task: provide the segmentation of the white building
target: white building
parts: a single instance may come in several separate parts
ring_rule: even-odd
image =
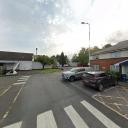
[[[7,70],[5,71],[12,70],[14,67],[15,66],[18,68],[15,70],[32,70],[32,60],[33,54],[31,53],[26,53],[12,52],[0,51],[0,69],[2,69]]]

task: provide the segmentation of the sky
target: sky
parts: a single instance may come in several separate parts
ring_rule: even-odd
[[[36,54],[36,48],[38,48],[38,54],[44,54],[50,56],[54,55],[59,54],[63,51],[66,54],[70,56],[79,51],[82,47],[89,48],[89,28],[88,24],[81,24],[81,22],[90,23],[90,47],[96,46],[101,47],[108,43],[114,44],[120,41],[127,40],[128,38],[128,14],[127,16],[128,9],[127,4],[128,6],[128,0],[0,0],[0,51],[28,52]]]

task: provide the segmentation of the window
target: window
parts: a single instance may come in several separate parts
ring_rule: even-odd
[[[99,71],[100,70],[100,66],[98,65],[93,65],[93,67],[95,71]]]

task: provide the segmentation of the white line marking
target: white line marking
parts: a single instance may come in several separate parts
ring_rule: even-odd
[[[82,100],[81,104],[83,104],[83,106],[87,109],[100,121],[108,128],[120,128],[120,127],[107,117],[101,112],[90,104],[84,100],[83,102]]]
[[[8,109],[3,116],[2,119],[5,119],[8,115],[13,106],[17,99],[20,94],[20,92],[21,92],[23,88],[20,88],[19,92],[17,94],[13,100],[11,104]]]
[[[12,85],[17,85],[26,84],[26,82],[17,82],[19,83],[15,83]]]
[[[12,124],[8,126],[2,127],[5,128],[21,128],[22,122],[18,122],[13,124]]]
[[[102,104],[111,110],[115,112],[119,115],[125,118],[126,119],[128,119],[127,117],[126,117],[122,114],[113,108],[107,105],[106,105],[105,101],[104,103],[93,96],[92,97],[93,99]],[[109,102],[109,104],[110,104],[110,103]]]
[[[13,86],[9,86],[8,88],[3,91],[0,95],[1,96],[2,96]]]
[[[57,128],[56,122],[54,118],[54,116],[51,110],[49,111],[48,111],[38,115],[37,118],[37,128]]]
[[[70,106],[69,106],[65,108],[64,109],[67,114],[76,128],[90,128],[88,126],[80,116],[75,110],[71,104]]]
[[[20,76],[24,78],[29,78],[31,76]]]
[[[16,81],[20,82],[24,82],[28,80],[29,79],[20,79]]]

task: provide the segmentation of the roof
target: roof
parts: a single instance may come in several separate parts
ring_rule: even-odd
[[[31,53],[26,53],[14,52],[10,52],[6,51],[8,52],[4,51],[0,51],[0,60],[4,60],[15,61],[32,61],[32,58],[33,54]]]
[[[126,41],[122,41],[118,43],[117,44],[112,46],[108,48],[105,48],[96,52],[95,52],[91,55],[94,55],[104,53],[112,52],[119,51],[128,50],[128,40],[124,40]]]

